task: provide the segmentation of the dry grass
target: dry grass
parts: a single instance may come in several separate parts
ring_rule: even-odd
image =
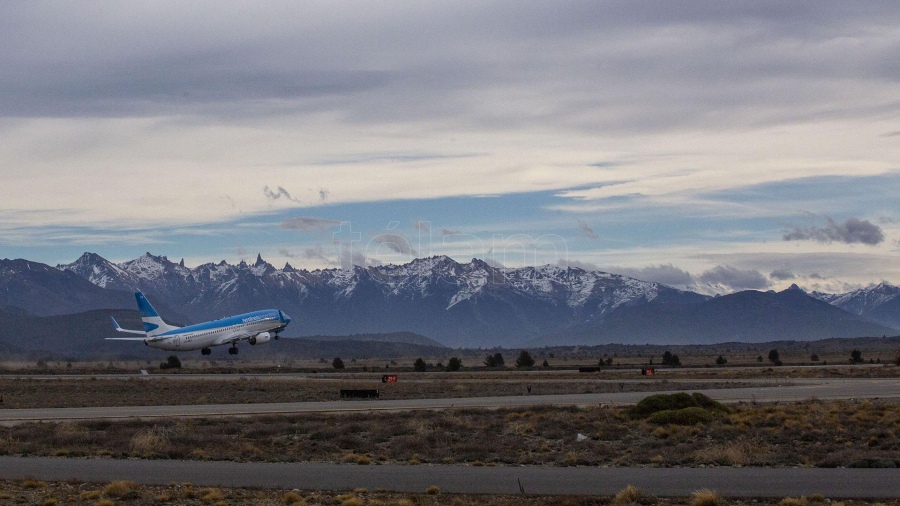
[[[133,497],[138,487],[137,483],[130,481],[126,481],[115,481],[110,483],[103,488],[102,494],[107,497],[116,498],[120,498]]]
[[[24,455],[52,455],[162,458],[203,460],[347,462],[363,465],[384,463],[427,464],[600,466],[756,466],[875,467],[900,464],[900,400],[870,402],[814,401],[776,405],[742,405],[708,423],[691,426],[658,426],[627,417],[623,409],[546,407],[487,410],[469,409],[400,413],[326,414],[182,420],[65,422],[65,426],[38,422],[0,428],[1,454]],[[577,433],[588,437],[578,442]]]
[[[637,504],[646,498],[644,492],[639,488],[633,485],[628,485],[626,488],[618,492],[614,497],[612,503],[618,505],[628,505]]]
[[[690,497],[658,498],[646,494],[634,487],[627,487],[615,497],[511,495],[485,495],[451,494],[435,489],[436,494],[430,495],[424,492],[416,494],[387,492],[382,490],[344,492],[326,491],[274,490],[254,488],[211,488],[195,489],[191,484],[147,485],[129,485],[130,492],[125,496],[112,499],[91,494],[112,485],[74,482],[50,482],[39,488],[26,488],[23,481],[0,481],[0,498],[3,504],[29,504],[40,505],[69,504],[131,506],[158,504],[173,506],[185,506],[201,504],[252,504],[264,506],[342,505],[353,506],[359,505],[432,506],[447,504],[458,506],[603,506],[611,504],[631,504],[669,506],[698,506],[697,497],[706,497],[706,491],[699,491]],[[824,503],[824,498],[810,496],[809,498],[763,499],[728,498],[728,506],[800,506]],[[879,502],[860,500],[832,502],[830,506],[900,506],[900,499]],[[726,501],[714,493],[717,503],[704,502],[702,506],[715,506]],[[185,497],[185,488],[196,492],[197,497]]]
[[[694,491],[691,496],[691,506],[720,506],[722,499],[718,493],[709,489],[699,489],[701,490]]]
[[[648,392],[666,389],[732,388],[756,384],[742,381],[726,381],[714,384],[693,382],[687,379],[674,381],[661,379],[644,382],[618,382],[623,377],[621,373],[608,378],[615,381],[597,381],[598,376],[567,372],[551,379],[542,378],[540,382],[525,373],[486,374],[428,375],[419,378],[411,373],[403,375],[399,383],[381,384],[380,375],[351,374],[341,377],[329,377],[304,379],[275,377],[208,381],[185,379],[154,378],[144,379],[128,378],[54,379],[0,378],[0,389],[3,393],[3,408],[87,407],[104,406],[223,404],[248,404],[337,400],[341,389],[352,388],[378,388],[382,399],[445,398],[527,395],[527,385],[532,385],[532,395],[617,392],[626,391]],[[640,379],[639,372],[628,371],[628,377]]]

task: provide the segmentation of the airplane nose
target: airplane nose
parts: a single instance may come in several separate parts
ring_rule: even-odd
[[[290,323],[291,322],[291,318],[286,313],[282,312],[281,313],[282,321],[286,324]]]

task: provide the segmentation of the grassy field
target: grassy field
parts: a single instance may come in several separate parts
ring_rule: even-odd
[[[253,461],[306,461],[366,464],[389,463],[438,463],[475,465],[710,466],[900,467],[900,401],[808,402],[777,405],[741,405],[707,418],[672,423],[632,418],[626,408],[563,408],[545,407],[487,410],[465,409],[400,413],[312,414],[242,418],[190,419],[147,421],[68,421],[57,424],[31,423],[0,428],[0,454],[22,455]]]
[[[833,506],[900,506],[900,500],[877,501],[865,500],[832,501],[820,495],[774,499],[745,499],[725,498],[711,490],[700,490],[688,497],[663,498],[651,496],[634,487],[628,487],[611,497],[545,496],[523,495],[489,495],[444,494],[438,487],[430,487],[418,494],[383,492],[359,489],[349,492],[255,489],[245,488],[198,487],[188,483],[173,483],[163,486],[142,485],[125,481],[104,483],[62,482],[45,482],[31,479],[18,481],[0,481],[0,500],[13,504],[53,506],[63,504],[102,506],[159,504],[177,506],[203,504],[220,506],[253,504],[260,506],[314,506],[318,505],[363,506],[434,506],[441,505],[470,506],[492,505],[503,506],[603,506],[607,505],[682,506]]]
[[[241,378],[213,380],[202,380],[136,377],[127,379],[92,378],[76,379],[0,378],[0,408],[80,407],[99,406],[226,404],[240,404],[337,400],[341,389],[379,389],[381,399],[444,398],[588,393],[629,392],[647,392],[663,390],[689,390],[703,388],[725,388],[749,386],[753,383],[738,380],[712,383],[683,380],[658,379],[642,381],[605,380],[593,375],[576,373],[548,378],[519,373],[478,375],[468,374],[433,374],[419,375],[408,373],[397,383],[381,383],[380,376],[346,374],[338,377],[306,378]]]

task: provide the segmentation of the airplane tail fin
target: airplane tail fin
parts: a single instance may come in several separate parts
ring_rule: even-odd
[[[147,337],[151,337],[179,328],[168,324],[167,325],[143,294],[142,292],[138,291],[135,294],[138,307],[141,315],[144,328]]]

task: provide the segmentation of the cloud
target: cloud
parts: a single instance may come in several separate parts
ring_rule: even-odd
[[[859,243],[869,245],[876,245],[884,241],[884,235],[881,227],[867,220],[862,220],[855,218],[850,218],[839,224],[829,217],[825,217],[827,224],[823,227],[812,226],[808,227],[792,227],[783,234],[784,241],[801,240],[810,240],[824,243],[839,242],[849,244]]]
[[[430,222],[421,220],[417,220],[413,222],[413,226],[414,230],[421,232],[430,232],[431,228],[430,227]]]
[[[327,200],[330,196],[330,192],[328,189],[324,188],[320,188],[318,192],[320,200],[323,201]]]
[[[292,258],[296,258],[296,255],[287,249],[285,248],[278,248],[278,250],[277,250],[279,254],[285,257]]]
[[[441,234],[443,237],[459,235],[461,234],[461,231],[454,229],[450,229],[442,228],[441,230]]]
[[[599,237],[591,227],[584,221],[579,221],[579,227],[582,233],[587,237],[591,239],[597,239]]]
[[[330,227],[340,225],[344,222],[341,221],[328,219],[302,216],[282,221],[280,224],[280,229],[297,230],[308,232],[325,230]]]
[[[390,250],[401,254],[414,256],[416,255],[415,251],[404,237],[398,234],[380,233],[371,238],[370,245],[375,245],[376,251],[379,246],[385,246]]]
[[[721,265],[706,271],[696,278],[700,282],[715,287],[725,289],[725,291],[758,290],[770,288],[771,282],[762,274],[758,271],[754,270],[744,270],[729,266]]]
[[[288,191],[284,188],[280,186],[277,187],[277,191],[273,191],[267,186],[263,187],[263,192],[267,199],[271,201],[276,201],[282,198],[293,202],[300,203],[300,200],[292,197]]]
[[[634,268],[610,268],[610,271],[637,279],[659,283],[670,286],[685,287],[692,284],[694,281],[693,276],[688,272],[671,264],[661,264],[636,269]]]
[[[770,278],[781,281],[796,278],[796,276],[793,272],[786,268],[780,268],[772,271],[769,276]]]

